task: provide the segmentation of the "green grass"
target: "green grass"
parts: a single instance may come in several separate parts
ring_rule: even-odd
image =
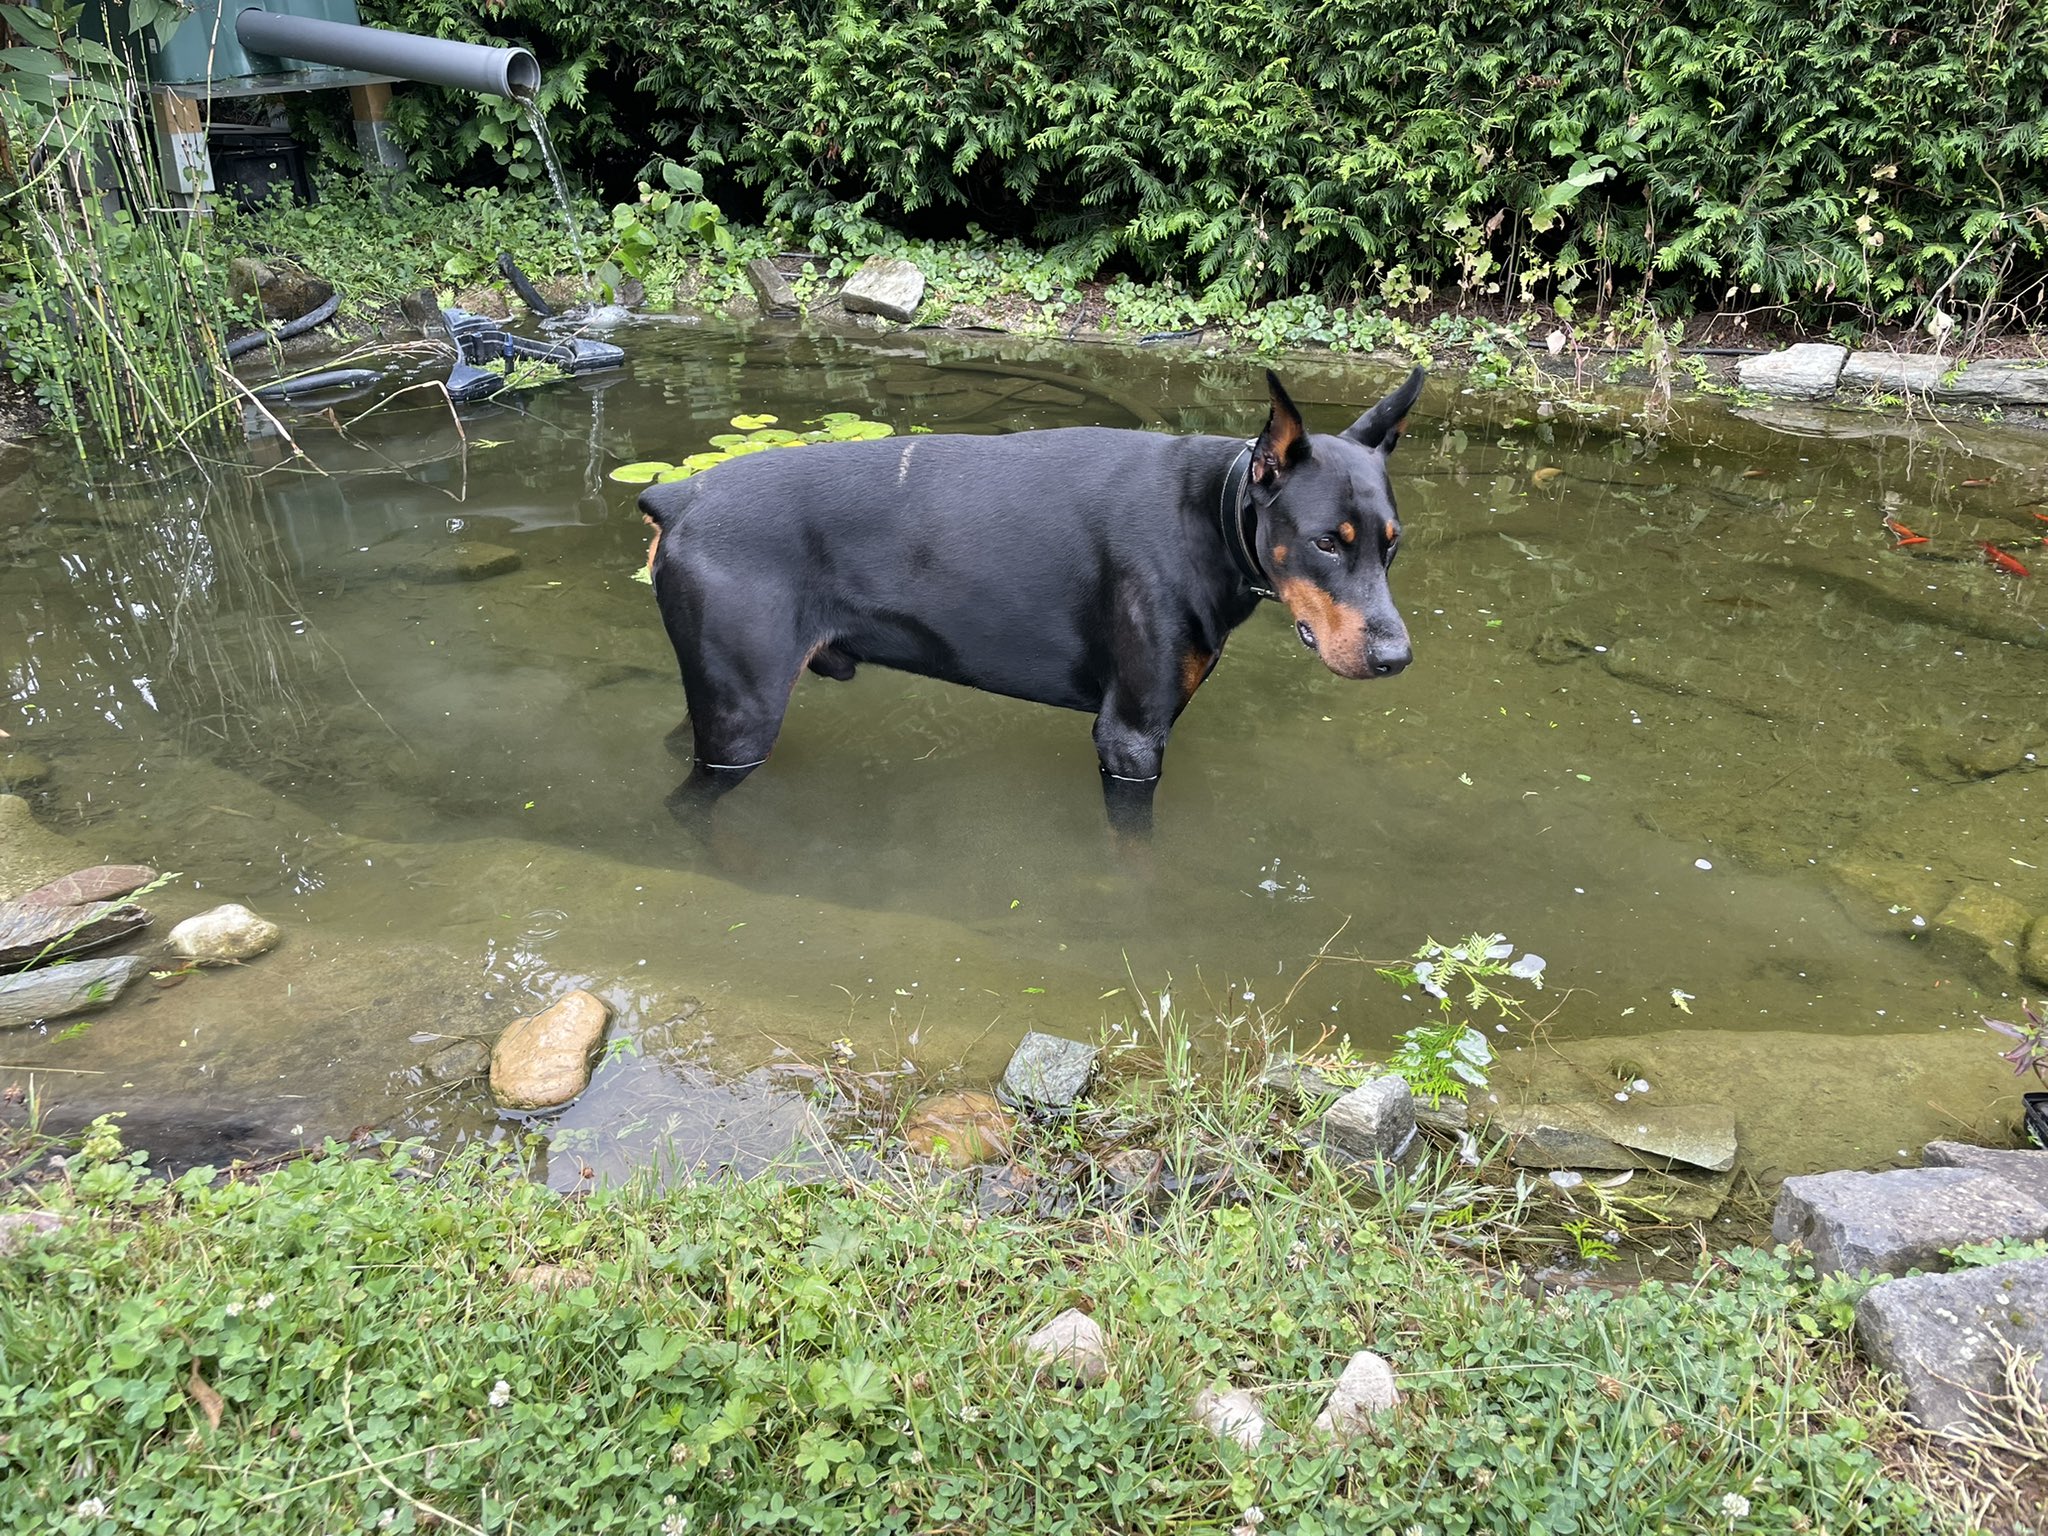
[[[1882,1407],[1847,1398],[1841,1303],[1787,1258],[1746,1250],[1706,1262],[1688,1282],[1546,1294],[1513,1270],[1474,1262],[1499,1204],[1440,1178],[1376,1189],[1300,1152],[1242,1073],[1201,1077],[1184,1056],[1120,1086],[1082,1121],[1027,1135],[1018,1166],[987,1186],[908,1171],[873,1180],[731,1182],[563,1199],[532,1183],[506,1147],[441,1157],[414,1146],[310,1157],[254,1179],[149,1181],[110,1129],[96,1132],[37,1196],[71,1225],[0,1268],[0,1529],[23,1532],[681,1531],[1088,1532],[1917,1532],[1943,1528],[1938,1508],[1884,1472]],[[1383,1436],[1333,1448],[1309,1433],[1333,1378],[1361,1347],[1392,1360],[1406,1397]],[[1089,1308],[1111,1338],[1112,1370],[1094,1387],[1034,1382],[1013,1341],[1070,1305]],[[1165,1148],[1172,1166],[1215,1176],[1146,1210],[1087,1193],[1089,1151],[1111,1141]],[[1249,1457],[1190,1423],[1191,1398],[1207,1384],[1251,1388],[1273,1428]],[[568,1289],[536,1289],[514,1271],[542,1263],[579,1271]]]

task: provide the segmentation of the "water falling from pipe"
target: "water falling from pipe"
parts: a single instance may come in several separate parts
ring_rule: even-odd
[[[569,188],[546,125],[544,115],[535,93],[515,91],[512,98],[520,105],[526,117],[529,129],[538,145],[557,200],[562,210],[579,276],[579,296],[588,300],[594,291],[595,284],[585,256],[580,227],[575,214]]]

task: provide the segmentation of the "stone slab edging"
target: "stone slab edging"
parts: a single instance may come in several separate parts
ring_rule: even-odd
[[[1860,351],[1829,343],[1804,343],[1739,361],[1736,372],[1742,387],[1758,394],[1787,399],[1822,400],[1834,398],[1839,388],[1848,387],[1919,396],[1943,404],[2019,407],[2048,405],[2048,361],[2004,359],[1962,363],[1939,354]]]

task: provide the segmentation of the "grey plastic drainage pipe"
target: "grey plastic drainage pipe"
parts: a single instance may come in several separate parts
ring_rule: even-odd
[[[273,13],[251,6],[236,17],[236,38],[246,52],[305,61],[482,93],[518,98],[534,96],[542,78],[536,58],[526,49],[512,46],[495,48],[325,20]]]

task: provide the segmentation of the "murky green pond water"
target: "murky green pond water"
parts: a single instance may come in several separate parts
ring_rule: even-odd
[[[490,1032],[576,983],[615,1005],[614,1044],[590,1091],[556,1122],[556,1165],[612,1172],[669,1155],[750,1164],[807,1132],[802,1102],[724,1088],[708,1069],[770,1069],[850,1036],[863,1059],[986,1082],[1027,1027],[1086,1033],[1132,1014],[1134,986],[1229,1015],[1267,1007],[1374,1051],[1422,1015],[1354,958],[1394,960],[1430,936],[1497,930],[1549,958],[1555,1014],[1540,1040],[1509,1040],[1505,1092],[1607,1096],[1620,1069],[1668,1103],[1732,1103],[1756,1175],[1892,1159],[1938,1133],[1995,1134],[2018,1100],[1976,1017],[2021,988],[1935,920],[1958,893],[2007,916],[2048,913],[2048,609],[2030,581],[1991,570],[1975,541],[2034,537],[2048,492],[2048,446],[2018,434],[1837,416],[1748,420],[1709,403],[1648,432],[1626,407],[1582,412],[1433,380],[1395,467],[1408,541],[1394,581],[1417,661],[1396,680],[1351,684],[1324,671],[1274,607],[1243,628],[1173,736],[1149,860],[1120,859],[1106,837],[1087,719],[866,667],[850,685],[805,678],[773,761],[723,804],[708,847],[666,816],[681,691],[640,565],[647,537],[613,465],[694,451],[743,410],[799,421],[836,408],[935,430],[990,432],[1079,423],[1248,434],[1264,416],[1259,369],[1241,360],[910,334],[852,340],[661,321],[623,331],[630,368],[486,409],[386,409],[343,434],[315,414],[293,416],[306,458],[259,449],[261,473],[82,493],[60,458],[15,465],[0,508],[0,728],[48,773],[21,791],[81,852],[183,871],[159,921],[237,899],[286,925],[285,945],[248,967],[138,991],[67,1040],[55,1028],[0,1037],[0,1060],[73,1114],[124,1107],[138,1126],[216,1125],[223,1145],[373,1125],[451,1134],[495,1123],[475,1093],[422,1086],[413,1070],[440,1036]],[[1317,429],[1337,429],[1393,382],[1391,369],[1322,360],[1283,369]],[[499,575],[436,580],[498,552]],[[1894,551],[1887,514],[1931,541]]]

